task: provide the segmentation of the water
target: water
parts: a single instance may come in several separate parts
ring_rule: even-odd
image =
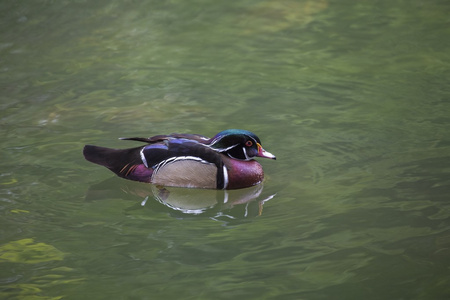
[[[282,1],[223,2],[211,1],[94,1],[37,1],[29,2],[3,1],[0,5],[0,128],[1,132],[0,163],[0,298],[9,299],[281,299],[446,299],[450,297],[450,210],[449,67],[449,4],[445,1]],[[223,191],[173,190],[167,200],[153,187],[116,178],[105,169],[84,161],[81,152],[84,143],[123,148],[137,144],[116,139],[125,136],[146,136],[175,132],[197,133],[211,136],[227,127],[251,130],[261,138],[264,148],[276,155],[278,161],[261,160],[267,177],[262,188],[229,194],[229,200]]]

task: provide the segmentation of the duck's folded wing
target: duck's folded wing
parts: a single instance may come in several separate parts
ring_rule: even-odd
[[[141,137],[119,138],[121,140],[129,140],[142,142],[150,144],[153,144],[162,142],[167,141],[173,139],[185,139],[195,141],[204,144],[208,143],[210,140],[209,138],[202,135],[196,134],[185,134],[171,133],[173,134],[165,135],[157,135],[152,137],[146,138]]]

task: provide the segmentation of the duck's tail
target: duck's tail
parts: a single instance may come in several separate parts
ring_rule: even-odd
[[[122,153],[121,155],[122,150],[96,146],[92,145],[85,145],[83,152],[85,159],[93,163],[101,165],[113,170],[116,166],[118,161],[122,161]]]
[[[91,145],[85,145],[83,152],[85,159],[93,163],[101,165],[109,169],[117,174],[127,165],[132,165],[142,163],[139,158],[139,152],[140,148],[122,149],[115,149],[97,146]]]
[[[153,170],[146,167],[143,163],[140,157],[140,153],[141,147],[126,149],[114,149],[90,145],[86,145],[83,150],[83,152],[85,159],[91,162],[105,167],[109,169],[117,175],[126,179],[145,182],[151,182],[151,177]]]

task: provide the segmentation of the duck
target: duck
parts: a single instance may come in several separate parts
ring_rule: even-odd
[[[121,140],[136,141],[145,143],[145,145],[137,147],[124,149],[116,149],[90,145],[85,145],[83,151],[84,156],[87,161],[106,167],[118,176],[130,180],[143,182],[161,186],[212,189],[222,189],[227,190],[245,188],[260,184],[264,178],[263,167],[254,159],[258,157],[276,160],[275,156],[262,147],[260,139],[252,132],[240,129],[228,129],[220,132],[211,138],[197,134],[182,134],[174,133],[167,135],[158,135],[147,138],[134,137],[128,138],[118,138]]]

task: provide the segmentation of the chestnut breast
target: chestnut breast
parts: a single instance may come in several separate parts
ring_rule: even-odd
[[[248,187],[259,184],[263,181],[264,175],[262,167],[256,160],[251,160],[247,161],[232,159],[224,155],[223,156],[223,163],[227,170],[228,178],[228,184],[225,189],[236,189]]]

